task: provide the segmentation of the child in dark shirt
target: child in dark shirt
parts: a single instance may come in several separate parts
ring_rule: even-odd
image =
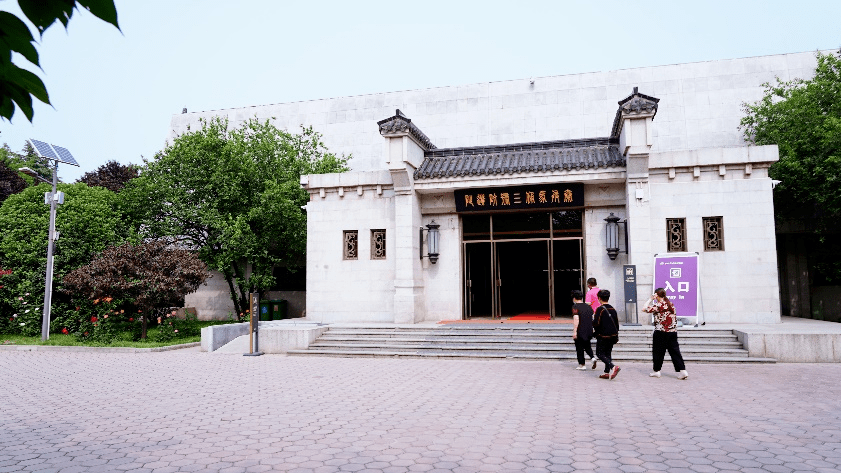
[[[617,311],[608,302],[610,295],[610,291],[603,289],[598,292],[598,298],[601,305],[596,310],[594,316],[593,326],[596,337],[596,355],[605,365],[604,374],[599,377],[603,379],[613,380],[618,374],[620,368],[612,363],[612,351],[613,347],[618,341],[618,335],[619,325]]]

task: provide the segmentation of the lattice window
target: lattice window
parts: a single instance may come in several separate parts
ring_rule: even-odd
[[[378,229],[376,230],[371,230],[371,259],[376,260],[382,260],[386,259],[386,229]]]
[[[720,217],[705,217],[702,219],[703,223],[704,239],[704,247],[705,251],[724,251],[723,228],[723,218],[719,216]]]
[[[686,227],[685,218],[672,218],[667,220],[667,244],[669,252],[683,252],[687,251],[686,238]]]
[[[358,231],[354,230],[347,230],[343,232],[344,238],[343,244],[344,244],[343,252],[343,256],[345,260],[358,260]]]

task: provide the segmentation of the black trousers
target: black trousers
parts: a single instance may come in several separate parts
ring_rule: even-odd
[[[653,368],[655,372],[661,371],[666,351],[668,351],[672,360],[676,373],[685,369],[685,365],[679,348],[677,332],[654,331],[652,352],[653,362]]]
[[[582,337],[578,337],[574,340],[576,351],[577,357],[579,365],[585,364],[584,352],[586,352],[589,357],[592,358],[594,357],[590,339],[583,339]]]
[[[605,364],[604,372],[608,374],[614,366],[612,362],[612,351],[613,347],[618,341],[614,338],[603,338],[597,337],[596,348],[596,356]]]

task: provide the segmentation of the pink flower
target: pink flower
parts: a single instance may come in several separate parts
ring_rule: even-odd
[[[178,332],[177,328],[175,331],[174,329],[174,333],[178,333]]]

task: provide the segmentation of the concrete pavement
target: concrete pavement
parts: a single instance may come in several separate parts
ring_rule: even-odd
[[[574,371],[575,363],[346,358],[216,355],[189,350],[142,354],[100,353],[0,352],[0,471],[82,472],[87,471],[166,472],[191,471],[249,472],[272,471],[317,472],[350,471],[378,472],[567,471],[631,472],[660,471],[701,473],[724,470],[753,472],[838,471],[841,467],[841,364],[689,365],[690,379],[678,382],[667,365],[662,379],[648,378],[649,364],[624,364],[616,381],[596,379],[601,370]]]

